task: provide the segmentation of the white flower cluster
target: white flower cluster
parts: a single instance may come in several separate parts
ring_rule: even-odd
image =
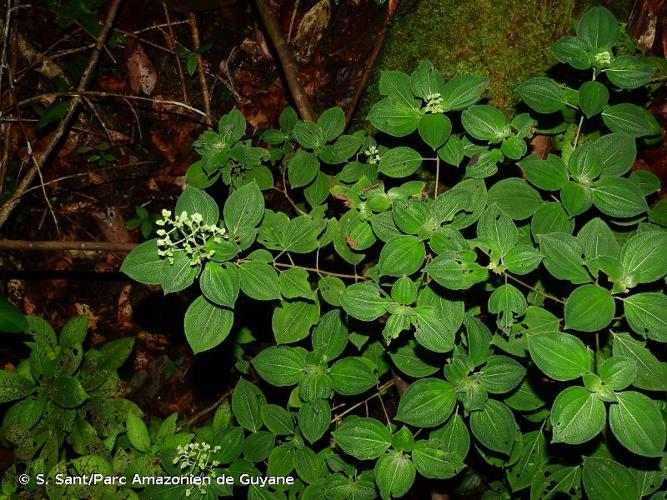
[[[186,468],[188,473],[214,477],[216,476],[214,469],[220,465],[220,462],[216,460],[211,460],[212,456],[220,450],[220,446],[211,447],[210,444],[203,442],[196,442],[181,446],[176,448],[177,454],[171,462],[185,472]],[[186,489],[186,496],[191,496],[191,488]],[[206,492],[206,489],[200,488],[200,492],[203,496]]]
[[[376,146],[369,146],[364,152],[364,153],[368,158],[368,163],[372,165],[379,163],[380,159],[379,151],[378,150]]]
[[[167,259],[172,265],[174,261],[174,252],[183,251],[189,257],[193,266],[200,264],[203,260],[211,258],[215,252],[206,248],[206,242],[212,238],[215,243],[220,244],[226,232],[224,228],[214,225],[204,224],[202,215],[198,213],[190,214],[184,211],[172,218],[172,213],[168,210],[162,210],[162,219],[157,220],[156,224],[161,227],[157,232],[158,255]]]
[[[440,93],[433,93],[435,94],[430,94],[425,97],[427,102],[425,108],[425,113],[440,113],[444,111],[442,105],[443,99]]]

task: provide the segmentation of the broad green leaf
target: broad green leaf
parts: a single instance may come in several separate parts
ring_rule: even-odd
[[[582,477],[585,491],[590,500],[626,500],[639,498],[639,487],[628,469],[617,462],[608,458],[600,457],[584,457]]]
[[[260,412],[260,409],[267,404],[266,398],[262,392],[257,386],[241,377],[234,388],[232,395],[232,411],[239,425],[244,428],[252,432],[256,432],[261,428],[263,424]]]
[[[271,451],[275,445],[275,437],[272,433],[265,431],[259,431],[252,434],[244,441],[243,457],[253,463],[261,462],[267,459]]]
[[[667,342],[667,297],[662,293],[655,293],[648,292],[635,294],[623,300],[625,317],[632,330],[641,335],[660,342]]]
[[[571,218],[584,213],[590,209],[593,204],[593,192],[589,186],[574,182],[568,181],[563,187],[560,192],[561,203]]]
[[[386,98],[376,103],[371,109],[368,115],[368,119],[372,125],[381,131],[395,137],[403,137],[408,135],[416,130],[422,116],[416,100],[409,104],[398,102],[391,98]]]
[[[312,290],[308,279],[309,275],[306,270],[299,268],[289,268],[279,273],[279,282],[281,295],[285,298],[290,299],[301,298],[314,299],[315,295]]]
[[[535,240],[539,240],[538,236],[552,233],[564,233],[571,234],[574,229],[574,221],[570,219],[562,204],[558,202],[546,202],[539,208],[535,212],[531,220],[531,232]]]
[[[408,456],[398,451],[394,451],[383,455],[377,460],[374,470],[375,478],[380,494],[383,499],[388,499],[394,497],[400,497],[406,494],[410,489],[414,482],[416,474],[415,466]]]
[[[612,231],[606,223],[601,218],[593,218],[582,227],[577,235],[577,239],[581,244],[583,248],[585,259],[589,262],[599,257],[607,257],[618,258],[620,253],[620,247]]]
[[[609,421],[610,427],[615,436],[623,446],[634,453],[648,457],[662,457],[665,445],[666,435],[665,424],[658,405],[655,401],[640,393],[632,391],[617,393],[617,402],[611,404],[610,409]]]
[[[531,357],[541,371],[555,380],[564,381],[575,379],[582,375],[591,371],[593,363],[593,357],[591,351],[575,336],[563,333],[542,333],[528,337],[528,346]]]
[[[136,247],[128,254],[124,260],[120,270],[133,280],[143,284],[159,284],[161,272],[164,261],[164,259],[158,255],[157,239],[152,239],[142,243]]]
[[[99,367],[105,370],[116,370],[123,365],[131,354],[134,344],[134,337],[124,337],[106,343],[100,348],[101,358],[99,361]]]
[[[551,79],[546,77],[535,77],[530,79],[516,88],[517,93],[528,106],[539,113],[553,113],[563,108],[566,104],[565,90],[558,83]]]
[[[542,260],[542,256],[540,252],[531,245],[517,245],[508,251],[503,260],[504,264],[511,273],[521,275],[527,274],[536,269]]]
[[[9,333],[21,333],[28,329],[28,323],[23,314],[18,309],[13,306],[4,298],[0,296],[0,332]]]
[[[314,349],[322,353],[322,355],[328,361],[336,358],[343,353],[348,341],[348,330],[343,320],[340,309],[334,309],[321,317],[312,334],[312,344]]]
[[[271,300],[280,298],[279,278],[275,269],[268,264],[262,262],[253,261],[249,262],[245,262],[239,265],[240,289],[248,296],[256,300]]]
[[[226,264],[221,264],[213,262],[208,262],[205,267],[199,279],[200,287],[203,295],[209,300],[215,304],[228,307],[233,308],[239,293],[240,288],[238,268],[234,265]]]
[[[576,466],[568,467],[560,465],[547,465],[538,469],[534,475],[530,490],[530,498],[534,499],[551,500],[558,497],[558,493],[575,498],[581,498],[581,466]]]
[[[298,121],[292,131],[293,138],[304,148],[313,149],[321,148],[327,141],[326,135],[323,129],[317,124],[311,121]]]
[[[458,137],[452,135],[438,151],[438,156],[445,162],[450,165],[457,167],[459,166],[464,157],[464,150],[462,142]]]
[[[306,366],[306,351],[301,347],[272,346],[262,351],[252,360],[252,364],[260,376],[269,383],[275,386],[291,386],[297,384],[302,377]]]
[[[614,58],[606,69],[605,74],[611,83],[622,89],[634,89],[640,87],[649,83],[655,73],[655,69],[643,59],[627,55],[624,55]]]
[[[404,146],[399,146],[385,151],[381,156],[379,164],[378,171],[389,177],[396,178],[401,178],[411,176],[420,167],[422,160],[421,155],[412,148]]]
[[[214,348],[225,340],[231,331],[234,319],[234,315],[232,311],[223,307],[218,306],[210,302],[203,296],[199,296],[190,305],[185,313],[184,322],[185,335],[191,348],[195,354]]]
[[[398,71],[382,71],[380,75],[379,88],[380,95],[385,95],[393,99],[397,102],[407,105],[413,105],[415,100],[412,94],[410,77],[405,73]]]
[[[256,183],[251,182],[235,190],[230,194],[225,202],[223,210],[223,215],[226,227],[231,234],[236,236],[257,226],[263,218],[265,205],[263,196],[259,188]]]
[[[600,174],[602,168],[601,161],[597,152],[597,149],[593,147],[593,143],[587,143],[578,147],[571,155],[568,162],[568,170],[574,179],[579,183],[587,185],[597,178]]]
[[[612,356],[601,363],[598,371],[601,381],[612,389],[616,391],[622,390],[626,388],[635,380],[637,373],[637,366],[635,361],[629,358],[621,356]]]
[[[267,404],[260,407],[260,412],[262,420],[265,426],[272,432],[279,435],[288,435],[293,433],[294,429],[294,423],[291,414],[283,408],[274,404]]]
[[[530,217],[543,203],[542,199],[538,192],[528,184],[525,180],[517,178],[508,178],[496,183],[489,189],[487,202],[490,207],[494,203],[513,219],[520,220]]]
[[[431,62],[427,61],[420,61],[417,67],[410,76],[410,87],[415,96],[419,97],[427,101],[440,94],[444,85],[444,78],[441,72],[434,68]]]
[[[448,117],[442,114],[427,114],[420,119],[418,130],[420,136],[425,143],[435,151],[442,146],[451,134],[452,127],[451,122]]]
[[[512,412],[506,405],[493,399],[488,399],[484,407],[480,410],[473,411],[470,415],[470,427],[473,434],[478,441],[487,448],[505,455],[509,455],[513,445],[516,432],[518,427]]]
[[[514,160],[519,160],[525,156],[528,150],[526,141],[523,138],[515,136],[509,136],[503,140],[501,146],[501,150],[505,157]]]
[[[667,246],[667,231],[663,230],[657,230],[655,231],[648,231],[637,234],[628,239],[622,248],[620,258],[624,273],[630,278],[630,285],[633,286],[638,283],[650,283],[659,279],[667,273],[667,254],[664,250]]]
[[[640,137],[650,135],[655,135],[659,133],[660,128],[654,116],[644,108],[631,103],[624,103],[606,107],[602,114],[602,118],[605,124],[612,132],[623,133],[635,137]]]
[[[583,249],[580,242],[574,237],[566,233],[550,233],[540,235],[538,239],[541,251],[544,257],[543,262],[548,271],[555,277],[562,280],[567,280],[577,284],[585,283],[592,281],[583,264]]]
[[[581,17],[576,26],[576,30],[577,36],[589,44],[595,53],[603,51],[610,51],[617,39],[619,28],[618,21],[610,11],[603,7],[599,6],[590,9]]]
[[[608,290],[597,285],[590,284],[581,286],[575,289],[566,300],[565,307],[565,328],[585,332],[595,332],[601,330],[610,324],[614,316],[616,308],[614,299]]]
[[[0,370],[0,403],[5,403],[24,398],[32,393],[35,389],[35,385],[33,381],[14,371]]]
[[[658,360],[645,345],[645,343],[635,340],[627,333],[613,333],[612,351],[614,356],[621,356],[626,357],[635,361],[637,368],[637,375],[632,385],[641,389],[657,391],[667,391],[667,363]]]
[[[609,92],[605,85],[596,81],[588,81],[581,85],[578,93],[579,107],[587,118],[589,118],[600,113],[608,103],[609,97]]]
[[[442,448],[437,446],[438,442],[431,442],[430,440],[426,442],[419,442],[412,452],[412,458],[416,468],[422,476],[432,479],[448,479],[453,477],[459,473],[465,466],[458,455]]]
[[[385,313],[385,299],[381,296],[379,287],[371,283],[358,283],[348,286],[341,295],[340,301],[343,308],[350,316],[363,321],[373,321]]]
[[[200,270],[200,265],[193,265],[191,258],[183,251],[179,251],[174,252],[173,263],[168,260],[164,260],[161,270],[160,279],[160,284],[163,289],[164,294],[179,292],[189,287],[195,280]]]
[[[142,418],[132,412],[129,412],[126,420],[127,436],[132,446],[141,452],[146,453],[150,452],[150,437],[148,429]]]
[[[218,223],[219,215],[218,205],[213,198],[204,191],[190,186],[186,186],[183,192],[178,199],[175,208],[175,213],[180,214],[185,211],[188,215],[198,214],[202,215],[204,224],[214,225]]]
[[[529,182],[541,189],[552,191],[560,190],[568,180],[567,169],[561,158],[553,154],[549,154],[547,158],[543,160],[535,154],[531,154],[518,163]]]
[[[303,150],[298,150],[289,162],[287,171],[289,183],[292,188],[296,188],[303,187],[309,184],[316,178],[319,173],[319,163],[314,153]]]
[[[494,355],[489,358],[486,364],[480,371],[480,380],[490,394],[501,394],[509,392],[519,385],[525,376],[526,370],[520,363],[510,357],[499,355]]]
[[[502,141],[508,134],[508,129],[503,114],[495,107],[488,105],[474,105],[462,111],[461,120],[466,131],[475,139],[488,141],[492,143],[497,143]]]
[[[318,322],[320,315],[319,303],[302,300],[297,300],[293,301],[282,301],[281,306],[274,309],[271,323],[274,336],[277,344],[294,343],[308,336],[312,326]]]
[[[543,432],[540,430],[526,433],[522,436],[521,449],[519,453],[518,461],[507,470],[507,477],[513,492],[519,491],[526,488],[530,487],[534,477],[542,466],[548,462],[547,445]]]
[[[329,429],[331,420],[331,409],[329,403],[326,399],[316,399],[312,401],[305,402],[298,412],[297,417],[300,431],[307,440],[311,443],[318,441],[326,432]]]
[[[644,213],[649,209],[643,194],[637,185],[628,179],[620,177],[604,177],[593,183],[592,189],[593,193],[593,204],[603,213],[610,216],[627,218],[636,216]]]
[[[429,436],[429,441],[448,453],[452,453],[461,463],[465,459],[469,451],[470,445],[470,434],[462,417],[458,414],[454,414],[447,422],[444,426],[431,432]]]
[[[442,380],[434,378],[424,378],[413,383],[401,397],[397,413],[396,420],[418,427],[434,427],[446,422],[453,410],[456,402],[455,387]]]
[[[532,411],[542,407],[545,405],[545,401],[536,393],[531,384],[529,379],[524,379],[523,383],[508,397],[504,401],[511,409],[522,411]]]
[[[340,306],[340,297],[345,288],[345,284],[340,278],[333,276],[323,276],[318,283],[318,291],[320,292],[322,299],[331,305],[338,307]]]
[[[429,359],[428,352],[420,348],[414,340],[410,340],[404,345],[389,353],[390,358],[398,370],[411,377],[418,378],[427,377],[434,374],[439,370],[439,366]]]
[[[415,302],[418,292],[418,284],[406,276],[400,278],[392,285],[391,294],[392,299],[403,305],[409,305]]]
[[[488,275],[488,270],[484,267],[480,266],[476,261],[477,255],[473,252],[464,252],[454,255],[441,254],[431,261],[425,268],[428,274],[440,285],[446,288],[456,290],[467,289],[476,284],[485,281]]]
[[[603,430],[606,420],[606,412],[604,403],[593,393],[583,387],[572,386],[561,392],[555,399],[551,411],[550,418],[553,426],[552,443],[580,444],[588,441],[595,437]]]
[[[330,187],[329,178],[327,175],[320,171],[314,181],[304,189],[304,196],[308,202],[312,207],[316,207],[322,204],[328,198]]]
[[[64,408],[75,408],[79,406],[90,397],[84,389],[79,380],[70,376],[60,376],[55,378],[48,388],[48,396],[51,401]]]
[[[462,110],[474,104],[480,100],[483,89],[488,83],[488,78],[483,76],[473,75],[463,75],[457,76],[446,82],[442,90],[442,95],[443,101],[441,104],[445,110],[457,111]]]
[[[327,140],[331,141],[337,138],[342,133],[345,128],[345,113],[341,108],[336,106],[325,110],[319,117],[317,121],[318,126],[323,130]]]
[[[414,236],[407,235],[394,238],[385,244],[380,253],[378,266],[382,275],[395,276],[411,275],[420,269],[424,261],[426,254],[424,243]]]
[[[586,42],[580,38],[571,36],[562,38],[550,46],[551,51],[554,56],[559,62],[570,64],[574,69],[584,70],[590,68],[592,63],[588,47]]]
[[[636,142],[635,138],[629,135],[621,133],[612,133],[603,136],[596,140],[593,144],[598,153],[602,166],[602,177],[607,176],[622,175],[631,169],[636,157]]]
[[[370,368],[368,364],[359,358],[352,357],[348,357],[337,361],[331,366],[329,375],[330,375],[333,387],[336,392],[342,395],[347,396],[360,394],[366,391],[378,383],[377,377]]]
[[[497,324],[501,330],[508,332],[517,318],[522,316],[525,312],[527,305],[525,297],[517,288],[509,284],[504,284],[493,291],[488,300],[488,311],[498,315]]]
[[[351,419],[346,419],[332,434],[337,444],[344,452],[361,460],[368,460],[377,458],[385,452],[391,444],[391,432],[387,427],[377,420],[372,418],[355,418]]]

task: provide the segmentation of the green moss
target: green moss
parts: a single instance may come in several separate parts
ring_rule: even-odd
[[[458,74],[469,73],[483,74],[491,78],[487,96],[491,103],[511,114],[518,100],[513,88],[528,78],[545,72],[554,62],[548,50],[550,44],[571,31],[577,17],[588,8],[599,3],[593,0],[524,0],[520,2],[513,0],[404,0],[400,4],[388,33],[382,53],[378,59],[364,97],[355,116],[357,125],[361,125],[371,105],[379,99],[377,85],[380,70],[392,69],[410,72],[415,68],[419,60],[428,59],[449,78]],[[621,21],[627,19],[631,0],[616,0],[607,3]]]

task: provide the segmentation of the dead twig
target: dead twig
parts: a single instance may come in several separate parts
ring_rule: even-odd
[[[6,222],[9,216],[18,203],[23,192],[29,188],[35,178],[51,156],[66,133],[79,107],[81,100],[81,95],[74,97],[65,115],[61,120],[51,140],[42,153],[36,163],[25,175],[18,184],[16,191],[8,201],[0,207],[0,228]],[[89,85],[100,57],[101,51],[107,39],[119,9],[122,0],[112,0],[104,23],[77,88],[77,92],[84,92]]]
[[[255,0],[256,5],[262,19],[265,28],[273,44],[283,69],[292,96],[297,109],[303,120],[315,121],[317,118],[311,106],[310,101],[302,84],[299,77],[299,70],[293,53],[286,41],[281,28],[272,10],[268,0]]]
[[[184,76],[181,63],[180,58],[174,53],[175,58],[183,95],[184,102],[188,103],[188,97],[186,89]],[[168,27],[170,40],[169,41],[173,47],[176,42],[176,39],[173,31],[172,24],[170,17],[169,12],[166,5],[163,0],[162,4],[166,21]]]
[[[40,241],[18,240],[0,240],[0,250],[44,251],[63,251],[67,250],[90,251],[129,252],[138,245],[135,243],[98,242],[92,241]]]
[[[202,93],[202,99],[206,115],[206,121],[209,126],[213,126],[213,120],[211,111],[210,96],[205,73],[205,69],[202,57],[200,51],[200,37],[195,12],[189,12],[189,20],[193,45],[196,56],[197,67]]]

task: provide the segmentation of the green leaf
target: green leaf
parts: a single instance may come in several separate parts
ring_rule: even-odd
[[[502,141],[508,134],[508,128],[506,125],[504,115],[495,107],[488,105],[473,105],[462,112],[461,119],[462,123],[466,131],[475,139],[488,141],[492,143],[497,143]]]
[[[35,386],[34,382],[14,371],[0,370],[0,403],[5,403],[24,398],[29,395],[35,390]]]
[[[610,427],[615,436],[623,446],[634,453],[648,457],[661,457],[665,446],[666,436],[665,424],[657,403],[643,394],[631,391],[617,393],[617,402],[611,404],[610,409],[609,421]]]
[[[271,451],[275,445],[275,437],[272,433],[265,431],[260,431],[250,435],[245,441],[244,444],[243,454],[244,458],[254,463],[261,462],[267,459]]]
[[[76,408],[90,397],[76,378],[69,376],[58,376],[51,384],[48,389],[48,397],[56,404],[65,408]]]
[[[535,474],[531,485],[530,494],[531,499],[538,499],[550,500],[558,497],[558,493],[575,498],[581,498],[581,466],[566,467],[561,465],[547,465],[538,469]]]
[[[316,149],[325,145],[327,138],[323,129],[317,124],[311,121],[298,121],[292,130],[292,134],[294,138],[302,147],[310,149]]]
[[[400,497],[404,495],[409,491],[413,484],[415,479],[416,473],[415,467],[409,457],[398,451],[394,451],[381,456],[375,464],[374,472],[376,481],[380,494],[383,499],[388,499],[392,497]]]
[[[569,234],[565,233],[550,233],[539,235],[538,240],[540,245],[540,249],[544,257],[543,262],[550,274],[559,279],[566,280],[576,284],[586,283],[592,281],[583,264],[583,248],[577,239]]]
[[[394,282],[391,291],[391,296],[393,300],[403,305],[410,305],[416,301],[418,292],[418,284],[405,275]]]
[[[475,260],[477,255],[473,252],[466,252],[454,255],[441,254],[431,261],[425,268],[428,274],[440,285],[446,288],[456,290],[467,289],[477,283],[483,282],[487,279],[488,273],[487,268],[480,266]]]
[[[655,231],[648,231],[637,234],[628,239],[622,248],[620,257],[623,269],[626,275],[630,277],[633,285],[637,283],[650,283],[659,279],[667,273],[667,254],[664,250],[667,244],[667,231],[663,230],[657,230]]]
[[[570,64],[574,69],[584,70],[591,67],[591,58],[588,52],[588,48],[586,42],[580,38],[571,36],[562,38],[550,46],[551,51],[554,56],[559,62]]]
[[[481,216],[477,226],[477,237],[491,248],[492,256],[497,260],[503,257],[516,243],[518,239],[518,231],[514,223],[508,215],[497,205],[493,204],[486,209]]]
[[[486,364],[480,372],[480,380],[490,394],[501,394],[509,392],[519,385],[525,376],[526,370],[520,363],[510,357],[499,355],[494,355],[489,358]]]
[[[149,453],[151,443],[148,429],[142,418],[141,418],[132,411],[128,412],[126,421],[127,435],[131,445],[136,449],[144,453]]]
[[[539,208],[535,212],[531,220],[531,233],[536,240],[539,240],[539,236],[552,233],[566,233],[571,234],[574,229],[574,223],[567,214],[561,203],[557,202],[546,202]]]
[[[586,332],[595,332],[601,330],[610,324],[614,316],[616,308],[614,300],[611,294],[608,290],[597,285],[590,284],[578,287],[572,292],[566,301],[565,306],[565,328]]]
[[[602,176],[613,176],[622,175],[631,169],[636,157],[636,142],[635,138],[629,135],[621,133],[613,133],[602,136],[593,143],[593,147],[597,150],[602,167]]]
[[[453,477],[459,473],[465,466],[459,457],[450,451],[436,446],[436,444],[429,441],[426,442],[420,441],[412,452],[412,457],[415,466],[421,475],[427,478],[434,479],[448,479]]]
[[[525,312],[527,305],[525,297],[517,288],[509,284],[504,284],[494,290],[488,300],[488,309],[490,313],[498,314],[497,325],[503,331],[508,332],[517,318],[521,317]]]
[[[370,418],[347,418],[332,434],[337,444],[344,452],[361,460],[368,460],[377,458],[385,452],[391,444],[391,433],[389,429],[376,419]]]
[[[643,59],[627,55],[622,55],[613,59],[610,64],[605,70],[605,74],[611,83],[622,89],[634,89],[643,86],[650,82],[655,72],[654,68]]]
[[[362,321],[373,321],[385,313],[385,299],[382,298],[379,287],[371,283],[358,283],[348,286],[342,294],[340,299],[342,308],[351,316]]]
[[[320,312],[319,303],[315,302],[300,300],[286,301],[281,302],[281,306],[274,309],[271,323],[275,339],[278,344],[293,343],[307,337],[312,326],[316,324],[320,316]]]
[[[606,256],[614,258],[618,258],[620,251],[620,247],[612,231],[606,223],[601,218],[593,218],[582,227],[577,235],[577,239],[582,245],[585,257],[588,262],[600,257]]]
[[[435,151],[441,146],[442,146],[451,134],[452,126],[451,122],[448,117],[442,114],[426,114],[420,121],[418,128],[419,134],[423,141]]]
[[[218,124],[218,133],[223,136],[225,140],[225,144],[230,145],[240,140],[244,136],[246,125],[245,117],[238,109],[234,108],[228,113],[222,116]]]
[[[306,270],[298,268],[290,268],[280,272],[279,277],[280,291],[282,296],[289,299],[302,298],[313,299],[315,296],[308,280],[309,275]]]
[[[398,370],[411,377],[418,378],[427,377],[434,374],[439,370],[439,366],[430,361],[426,352],[419,348],[417,344],[414,340],[410,340],[404,345],[389,353],[390,358]]]
[[[597,150],[593,147],[593,143],[587,143],[577,148],[572,154],[568,162],[568,169],[573,178],[578,182],[587,186],[601,174],[601,161],[598,155]]]
[[[190,215],[198,213],[202,215],[203,219],[203,224],[213,225],[217,224],[219,217],[219,211],[218,206],[214,199],[204,191],[191,186],[186,186],[183,192],[179,197],[176,204],[175,213],[180,214],[184,211]]]
[[[88,332],[89,319],[87,315],[81,315],[73,318],[66,323],[62,329],[59,338],[59,346],[66,348],[82,344],[84,342]],[[26,329],[27,327],[27,321],[26,323]]]
[[[243,292],[248,296],[256,300],[270,300],[280,298],[279,276],[273,267],[266,263],[254,262],[245,262],[239,265],[240,287]]]
[[[622,390],[626,388],[635,380],[637,373],[637,366],[635,361],[629,358],[621,356],[612,356],[601,363],[598,371],[601,381],[612,389],[616,391]]]
[[[318,289],[322,298],[328,303],[336,307],[340,307],[340,297],[345,288],[345,284],[340,278],[331,276],[326,276],[321,278],[318,284]]]
[[[626,357],[635,361],[637,368],[637,375],[632,385],[641,389],[657,391],[667,391],[667,363],[658,360],[645,345],[645,343],[635,340],[627,333],[614,333],[613,336],[612,348],[613,356],[619,356]]]
[[[547,159],[543,160],[535,154],[531,154],[518,163],[529,182],[541,189],[552,191],[560,190],[568,180],[567,169],[561,158],[553,154],[549,154]]]
[[[635,499],[639,498],[639,491],[638,486],[629,470],[614,460],[602,457],[584,457],[582,477],[585,491],[590,500],[622,500]]]
[[[548,461],[547,448],[547,444],[542,430],[529,432],[523,435],[518,461],[507,470],[507,477],[513,492],[516,492],[529,487],[538,471]]]
[[[442,90],[442,95],[443,101],[441,105],[446,111],[457,111],[462,110],[474,104],[480,100],[483,89],[488,83],[488,78],[483,76],[473,75],[463,75],[457,76],[446,82]]]
[[[445,425],[438,429],[431,432],[428,439],[432,443],[437,444],[439,448],[451,453],[461,462],[465,459],[469,451],[470,445],[470,435],[468,430],[462,417],[457,413],[452,416]]]
[[[578,37],[587,42],[594,52],[609,51],[614,45],[617,39],[619,28],[618,22],[614,16],[610,11],[603,7],[598,6],[590,9],[581,17],[576,26],[576,32]]]
[[[174,293],[188,288],[194,281],[199,273],[200,265],[193,265],[191,258],[183,251],[179,250],[174,253],[173,263],[168,260],[164,260],[161,270],[160,279],[160,283],[163,289],[164,294]]]
[[[417,129],[422,116],[416,100],[409,104],[398,102],[390,98],[386,98],[376,103],[371,109],[368,115],[368,119],[372,125],[380,131],[388,134],[394,137],[403,137],[409,135]]]
[[[195,354],[214,348],[225,340],[231,331],[234,319],[234,313],[230,310],[216,305],[209,302],[204,296],[200,296],[192,302],[185,313],[184,323],[185,335],[191,348]]]
[[[319,162],[315,154],[302,150],[298,150],[288,164],[288,179],[292,188],[297,188],[305,186],[311,183],[317,176],[319,172]]]
[[[260,412],[260,408],[267,404],[266,398],[259,388],[255,385],[241,377],[235,387],[232,394],[232,411],[239,425],[252,432],[256,432],[261,428],[263,424]]]
[[[116,370],[123,365],[131,354],[134,344],[134,337],[124,337],[106,343],[99,349],[102,356],[98,366],[105,370]]]
[[[489,189],[487,202],[489,206],[496,204],[513,219],[520,220],[530,217],[543,203],[542,199],[539,193],[524,180],[517,178],[510,178],[499,181]]]
[[[604,403],[597,396],[583,387],[573,386],[562,391],[555,399],[551,411],[550,418],[553,426],[552,443],[580,444],[589,441],[599,434],[604,428],[606,420],[606,412]]]
[[[583,185],[575,182],[567,182],[561,190],[560,193],[560,197],[562,205],[567,211],[571,218],[584,213],[590,209],[593,203],[593,192],[587,185]]]
[[[395,276],[411,275],[420,269],[424,261],[426,254],[424,243],[414,236],[407,235],[394,238],[385,244],[380,253],[378,266],[382,275]]]
[[[313,332],[312,337],[312,341],[313,349],[321,352],[323,357],[328,361],[336,358],[342,354],[347,345],[348,333],[348,329],[343,321],[341,312],[338,308],[323,315]]]
[[[265,205],[263,196],[259,188],[255,182],[251,182],[235,190],[230,194],[225,202],[223,210],[224,221],[228,231],[235,236],[239,235],[243,232],[255,228],[263,218]]]
[[[298,412],[298,417],[299,428],[304,437],[311,443],[314,443],[322,437],[330,427],[331,417],[331,409],[328,401],[324,399],[316,399],[312,401],[305,402]]]
[[[240,288],[239,275],[238,269],[235,265],[227,264],[221,264],[213,262],[208,262],[205,267],[199,279],[199,282],[202,293],[208,300],[218,305],[233,308],[238,296]]]
[[[627,218],[639,215],[644,213],[649,209],[643,194],[637,185],[628,179],[620,177],[604,177],[595,182],[592,187],[593,195],[593,204],[602,212],[610,216]]]
[[[437,94],[439,95],[444,85],[444,78],[441,72],[433,67],[432,63],[428,61],[420,61],[417,67],[410,76],[410,87],[415,96],[428,100]]]
[[[515,136],[510,136],[503,140],[501,146],[501,150],[505,157],[514,160],[518,160],[522,158],[526,155],[527,151],[527,143],[523,138]]]
[[[457,137],[452,135],[437,152],[439,157],[445,162],[450,165],[458,167],[463,159],[464,157],[464,148],[461,140]]]
[[[592,352],[575,336],[563,333],[541,333],[528,337],[528,346],[531,357],[541,371],[555,380],[564,381],[576,379],[583,374],[591,372],[593,361]]]
[[[319,117],[317,121],[318,126],[323,130],[327,140],[332,141],[342,134],[345,128],[345,112],[339,107],[333,107],[324,111]]]
[[[322,204],[328,197],[330,188],[329,179],[327,175],[320,171],[314,181],[304,189],[304,196],[311,207],[316,207]]]
[[[405,391],[400,400],[396,420],[418,427],[434,427],[446,422],[453,410],[456,402],[455,387],[442,380],[434,378],[425,378],[416,381]]]
[[[396,178],[401,178],[411,176],[420,167],[422,160],[421,155],[411,147],[399,146],[385,151],[380,158],[378,171],[389,177]]]
[[[274,404],[268,404],[261,406],[260,411],[261,417],[264,424],[271,432],[280,435],[291,435],[294,431],[294,423],[291,414],[283,408]]]
[[[385,95],[393,99],[397,102],[410,106],[414,105],[416,101],[413,96],[411,90],[411,84],[410,77],[405,73],[398,71],[382,71],[380,76],[379,87],[379,91],[381,95]]]
[[[503,259],[503,263],[511,273],[521,275],[528,274],[537,268],[543,258],[540,252],[530,245],[517,245],[511,248]]]
[[[9,333],[21,333],[28,329],[28,323],[23,314],[18,309],[13,306],[4,298],[0,296],[0,332]]]
[[[509,455],[514,443],[514,438],[518,427],[512,412],[506,405],[493,399],[488,399],[483,408],[480,410],[473,411],[470,415],[470,427],[473,434],[478,441],[487,448],[505,455]]]
[[[298,117],[297,113],[293,107],[289,106],[284,108],[279,116],[279,124],[282,129],[288,132],[292,130],[298,121]]]
[[[301,347],[272,346],[260,352],[251,362],[259,375],[270,384],[276,386],[289,386],[296,385],[303,376],[306,365],[306,351]]]
[[[633,137],[639,137],[659,134],[660,128],[654,116],[644,108],[630,103],[624,103],[606,107],[602,114],[602,118],[606,126],[613,132],[624,133]]]
[[[366,391],[378,383],[377,377],[373,372],[367,363],[358,358],[348,357],[335,362],[331,367],[329,372],[334,390],[341,395],[348,396],[360,394]]]
[[[667,296],[661,293],[653,293],[647,292],[633,295],[623,300],[624,308],[626,319],[632,330],[641,335],[660,342],[667,342]]]
[[[539,113],[553,113],[559,111],[565,106],[567,101],[565,91],[559,84],[550,78],[542,77],[535,77],[518,86],[515,91],[528,106]]]
[[[605,85],[596,81],[588,81],[581,85],[578,95],[579,105],[580,108],[586,117],[589,118],[600,113],[604,109],[608,102],[609,98],[609,92]]]
[[[157,239],[152,239],[142,243],[136,247],[128,254],[124,260],[120,270],[133,280],[143,284],[159,284],[161,272],[164,261],[158,254]]]

